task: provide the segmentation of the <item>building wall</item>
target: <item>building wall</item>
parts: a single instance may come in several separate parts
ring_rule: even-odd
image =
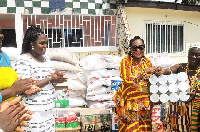
[[[17,13],[24,14],[22,13],[29,14],[48,14],[53,12],[57,13],[61,12],[64,14],[94,14],[92,15],[99,14],[113,14],[116,8],[116,1],[114,0],[0,0],[0,13]]]
[[[181,21],[185,21],[186,29],[185,35],[186,45],[186,51],[188,50],[190,43],[193,43],[200,42],[200,36],[199,38],[200,30],[200,12],[193,12],[177,10],[161,9],[145,8],[129,7],[125,7],[129,25],[130,26],[131,36],[133,37],[137,35],[138,35],[144,38],[144,25],[145,27],[143,20],[164,20]],[[173,56],[174,60],[177,62],[186,62],[187,60],[187,54],[183,56]]]
[[[46,14],[59,15],[84,14],[83,15],[87,14],[92,16],[99,15],[97,16],[106,15],[110,15],[114,16],[116,12],[116,0],[0,0],[0,26],[3,28],[10,28],[15,29],[16,34],[17,48],[12,49],[20,52],[16,52],[20,54],[23,38],[23,30],[21,29],[25,29],[27,28],[23,28],[26,23],[23,18],[22,14],[44,15]],[[95,54],[112,54],[117,55],[117,47],[114,48],[114,50],[108,46],[104,47],[101,47],[101,46],[94,49],[86,48],[82,48],[85,52],[81,51],[81,52],[75,47],[71,49],[76,55],[80,63],[81,59],[88,55]],[[4,49],[9,56],[13,53],[12,52],[9,47],[4,47]],[[95,38],[97,37],[99,36],[95,36]]]

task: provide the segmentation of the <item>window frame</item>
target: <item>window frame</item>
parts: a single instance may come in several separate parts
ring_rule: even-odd
[[[4,38],[2,42],[2,47],[12,47],[17,48],[17,41],[15,28],[2,28],[3,34],[4,34]],[[11,46],[8,46],[10,45],[6,42],[5,41],[6,38],[8,40],[14,39],[15,37],[15,43],[16,44],[11,44]],[[5,34],[5,30],[14,30],[14,36],[12,36],[8,33],[9,34]],[[14,42],[14,41],[14,40],[13,40],[11,41],[9,42],[13,42],[12,41]]]
[[[82,38],[79,39],[82,40],[82,45],[80,40],[80,42],[76,42],[74,43],[78,43],[81,45],[77,47],[84,47],[84,42],[85,44],[84,39],[85,34],[84,31],[85,31],[84,27],[72,27],[74,26],[66,28],[65,27],[63,28],[56,27],[50,28],[48,30],[58,30],[56,32],[59,30],[61,31],[61,36],[62,37],[58,38],[57,39],[61,41],[59,42],[56,40],[56,42],[52,42],[51,45],[51,47],[50,46],[50,41],[53,41],[55,39],[53,38],[49,38],[49,31],[47,33],[47,28],[48,27],[46,27],[42,29],[47,37],[48,41],[48,48],[57,48],[59,47],[62,48],[69,48],[73,47],[73,48],[77,46],[66,46],[66,41],[65,37],[66,39],[65,34],[65,30],[72,29],[70,30],[76,29],[74,30],[78,29],[76,30],[81,29],[82,31]],[[55,44],[57,43],[61,46],[55,47],[54,47],[54,43]],[[58,34],[56,35],[55,33],[56,38],[58,36]]]
[[[144,20],[144,36],[145,46],[146,44],[145,50],[146,54],[152,55],[162,53],[166,53],[172,56],[184,56],[186,52],[186,45],[185,41],[186,37],[185,38],[186,32],[186,26],[185,22],[177,21],[169,21],[151,20]],[[176,33],[176,35],[180,33],[181,33],[181,35],[182,39],[178,38],[177,44],[174,44],[173,44],[175,40],[173,40],[173,37],[175,31]],[[173,31],[174,26],[178,27],[182,27],[182,31],[178,31],[178,33],[177,32],[178,28],[176,31],[174,29]],[[149,25],[151,26],[151,30],[154,30],[152,31],[148,31],[148,29],[147,29]],[[174,45],[177,45],[177,48],[175,52],[174,49],[173,50]],[[163,29],[156,30],[157,27],[155,26],[159,26]],[[161,40],[162,38],[162,34],[166,35],[164,37],[165,40]],[[162,33],[159,31],[163,31],[166,33]],[[156,35],[158,35],[161,37],[155,38],[157,37]],[[160,38],[160,40],[159,41],[156,39]],[[160,33],[161,34],[158,34],[158,30]],[[179,39],[182,40],[180,43]],[[181,47],[181,50],[178,48]],[[159,47],[159,51],[158,49],[157,47]],[[164,44],[162,43],[163,41],[164,43]],[[171,27],[172,29],[170,29]],[[150,45],[149,43],[150,41]],[[170,30],[172,31],[169,31]],[[153,35],[155,36],[152,36]],[[149,39],[151,40],[148,40]]]

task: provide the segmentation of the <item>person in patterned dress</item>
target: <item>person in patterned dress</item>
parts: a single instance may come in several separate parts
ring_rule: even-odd
[[[190,87],[190,92],[187,94],[191,95],[189,100],[185,102],[180,101],[176,103],[170,103],[168,110],[168,114],[166,122],[168,131],[187,132],[196,132],[200,131],[200,104],[200,87],[199,89],[200,83],[200,45],[196,44],[191,46],[188,52],[188,63],[185,63],[177,64],[167,69],[157,68],[155,74],[160,75],[165,74],[163,75],[168,75],[174,73],[186,72],[188,76]]]
[[[63,73],[58,70],[55,71],[54,67],[53,66],[49,57],[45,55],[46,50],[47,46],[47,38],[44,33],[40,29],[35,26],[30,26],[27,30],[24,37],[22,47],[22,53],[19,57],[15,63],[15,67],[14,68],[16,72],[17,72],[19,76],[22,76],[22,78],[32,78],[37,80],[37,83],[35,85],[42,88],[42,90],[31,96],[25,95],[23,95],[22,101],[28,108],[34,112],[33,116],[32,114],[33,119],[32,120],[28,122],[29,126],[25,128],[24,128],[26,132],[54,132],[55,130],[54,105],[55,107],[55,89],[53,83],[62,83],[68,80],[65,78]]]
[[[152,67],[152,64],[150,59],[145,57],[144,54],[145,49],[144,40],[139,37],[140,36],[135,36],[134,39],[130,40],[130,44],[129,45],[130,51],[127,56],[124,57],[120,63],[120,75],[123,81],[121,86],[119,90],[114,95],[113,99],[116,105],[116,108],[119,121],[118,120],[119,126],[119,132],[149,132],[152,130],[151,125],[151,110],[152,106],[150,101],[149,80],[148,82],[149,76],[151,76],[154,72],[156,67]]]

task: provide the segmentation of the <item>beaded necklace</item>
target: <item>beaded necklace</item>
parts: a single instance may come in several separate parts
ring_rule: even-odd
[[[141,68],[140,68],[138,63],[137,63],[135,60],[133,65],[137,67],[137,68],[140,72],[143,78],[143,80],[145,80],[149,78],[149,76],[145,70],[147,63],[145,59],[146,58],[142,58],[141,63]],[[145,66],[145,64],[146,64],[146,65]]]
[[[141,64],[141,68],[140,68],[138,63],[137,63],[135,60],[133,65],[137,67],[137,69],[141,71],[142,69],[143,71],[142,63],[144,67],[145,69],[145,59],[143,57],[141,61],[142,62]]]
[[[197,86],[196,79],[197,81],[197,77],[200,72],[200,66],[196,69],[198,70],[193,70],[192,71],[196,71],[195,75],[191,78],[193,78],[192,81],[189,75],[188,76],[188,78],[191,84],[190,85],[190,90],[196,90]],[[189,69],[189,64],[188,62],[185,68],[182,67],[182,65],[180,66],[184,69],[185,69],[186,74],[187,74],[189,73],[187,72],[192,70],[190,70]]]

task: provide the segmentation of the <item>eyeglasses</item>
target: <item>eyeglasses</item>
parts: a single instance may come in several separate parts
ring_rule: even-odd
[[[144,44],[142,45],[136,46],[138,45],[131,46],[131,50],[133,51],[137,51],[137,49],[142,50],[144,50],[145,46]]]

